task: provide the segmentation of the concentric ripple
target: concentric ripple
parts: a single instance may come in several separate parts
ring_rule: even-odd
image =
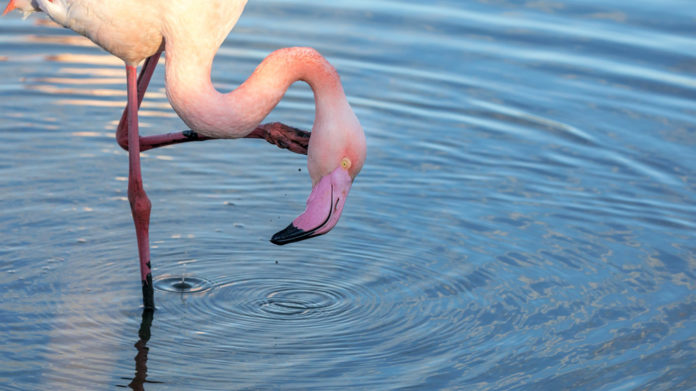
[[[152,285],[158,290],[167,292],[186,293],[197,293],[206,291],[212,288],[213,284],[212,282],[206,279],[193,276],[178,275],[163,275],[163,276],[156,278]]]
[[[464,284],[446,282],[447,278],[415,261],[406,265],[397,265],[359,252],[342,249],[340,257],[293,260],[267,266],[260,260],[208,262],[209,270],[235,270],[231,277],[210,277],[217,282],[213,288],[199,295],[187,296],[185,305],[174,295],[159,295],[156,322],[163,330],[153,331],[164,345],[171,343],[160,339],[176,334],[175,330],[188,330],[196,339],[176,341],[177,346],[212,349],[212,353],[242,355],[249,368],[262,367],[281,357],[293,356],[301,369],[311,371],[313,367],[302,364],[301,356],[311,352],[315,361],[331,360],[337,353],[361,356],[360,365],[366,368],[384,366],[386,362],[403,363],[418,359],[418,355],[413,356],[409,352],[448,349],[448,341],[454,341],[464,324],[451,321],[434,298],[448,296],[452,307],[462,307],[463,292],[469,288]],[[436,318],[422,317],[423,313],[440,313]],[[422,276],[427,276],[428,283],[423,284]],[[447,286],[450,292],[444,292],[441,286]]]
[[[19,13],[0,18],[0,134],[0,185],[4,208],[0,209],[0,338],[0,388],[52,390],[137,388],[188,390],[391,390],[606,389],[696,389],[696,320],[694,143],[695,41],[691,33],[696,10],[677,1],[649,2],[467,2],[447,0],[425,5],[418,1],[294,2],[268,0],[250,4],[216,56],[212,79],[221,92],[237,88],[271,50],[297,44],[315,47],[337,68],[350,102],[367,134],[368,157],[337,228],[326,236],[283,247],[272,246],[267,239],[301,211],[311,185],[304,156],[283,153],[261,141],[243,140],[199,143],[142,153],[145,182],[152,201],[151,246],[157,311],[142,314],[136,244],[127,196],[127,154],[114,143],[113,134],[125,100],[123,63],[72,32],[47,25],[40,14],[21,21]],[[164,65],[158,66],[139,114],[144,135],[183,129],[164,92]],[[309,130],[316,115],[312,88],[296,82],[268,118]]]
[[[306,326],[317,327],[323,322],[332,323],[351,311],[354,303],[362,297],[369,295],[369,292],[364,292],[358,287],[334,281],[321,279],[295,279],[279,276],[275,277],[259,275],[232,282],[226,283],[216,288],[212,295],[209,309],[219,316],[228,317],[252,327],[270,325],[276,322],[292,321],[306,324]]]
[[[258,303],[260,310],[265,312],[272,316],[311,316],[328,312],[337,307],[343,299],[339,292],[323,291],[318,287],[314,291],[310,288],[299,288],[285,287],[280,289],[276,289],[268,293],[265,298]]]

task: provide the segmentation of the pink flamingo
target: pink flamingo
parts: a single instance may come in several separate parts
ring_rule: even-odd
[[[285,228],[273,235],[271,242],[280,245],[327,233],[337,224],[353,181],[362,168],[366,154],[366,144],[363,131],[347,100],[335,69],[316,50],[309,48],[288,48],[275,51],[263,60],[250,77],[235,90],[226,94],[219,93],[212,85],[210,74],[215,53],[242,13],[247,0],[207,0],[204,6],[198,0],[154,1],[122,0],[10,0],[4,14],[16,8],[26,13],[42,11],[57,23],[87,37],[125,62],[127,78],[127,105],[117,129],[116,137],[120,146],[129,151],[128,194],[137,237],[145,309],[154,309],[148,230],[151,204],[143,188],[140,166],[140,151],[182,142],[227,138],[261,138],[299,153],[307,153],[312,189],[304,212]],[[162,51],[166,55],[165,76],[166,92],[171,105],[191,130],[182,132],[143,137],[138,135],[138,109]],[[315,97],[315,119],[308,143],[306,133],[280,123],[260,125],[261,121],[280,101],[288,87],[296,81],[306,81],[311,87]],[[145,59],[140,76],[136,78],[138,64]]]

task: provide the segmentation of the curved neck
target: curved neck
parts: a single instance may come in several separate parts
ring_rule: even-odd
[[[210,76],[215,51],[199,47],[177,47],[176,43],[171,44],[167,43],[165,48],[166,56],[166,84],[167,94],[172,106],[186,124],[193,130],[205,136],[217,138],[235,138],[244,137],[256,128],[272,109],[276,106],[292,83],[299,80],[307,82],[314,92],[316,108],[315,124],[325,121],[324,117],[336,109],[342,108],[348,105],[336,70],[316,50],[309,48],[290,48],[277,50],[264,59],[249,78],[236,89],[224,95],[214,88]]]

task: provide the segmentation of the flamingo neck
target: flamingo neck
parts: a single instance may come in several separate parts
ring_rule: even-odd
[[[166,84],[168,97],[174,109],[189,127],[204,136],[219,138],[237,138],[245,136],[255,129],[279,102],[291,84],[297,81],[306,81],[314,92],[316,109],[314,130],[341,111],[350,110],[337,73],[333,67],[317,52],[310,48],[290,48],[277,50],[264,59],[249,78],[233,91],[225,94],[218,92],[213,86],[210,75],[215,50],[206,50],[199,47],[186,49],[167,44],[166,49]]]

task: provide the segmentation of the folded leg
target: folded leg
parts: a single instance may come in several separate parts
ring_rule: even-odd
[[[126,65],[128,94],[128,102],[117,128],[116,137],[118,144],[124,149],[129,151],[129,167],[128,196],[136,231],[141,274],[144,306],[146,310],[154,310],[154,293],[152,282],[149,240],[149,224],[151,208],[151,203],[144,190],[140,164],[140,152],[158,147],[192,141],[203,141],[211,139],[200,135],[191,130],[143,137],[139,137],[138,120],[138,111],[146,90],[161,54],[159,51],[144,62],[140,75],[136,78],[137,70],[135,66]],[[263,139],[272,144],[299,154],[306,154],[311,133],[281,123],[275,122],[259,126],[246,137]]]

